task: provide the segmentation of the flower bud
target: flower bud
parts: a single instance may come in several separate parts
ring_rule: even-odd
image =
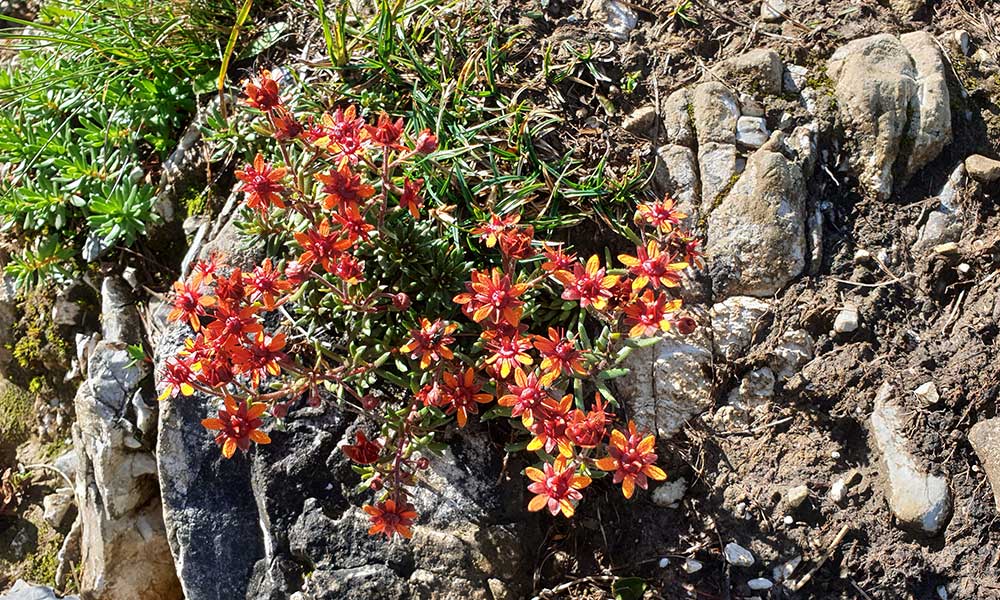
[[[394,308],[401,311],[408,309],[411,303],[410,297],[405,293],[400,292],[392,296],[392,303]]]
[[[272,416],[277,419],[282,419],[288,414],[289,408],[288,403],[277,403],[272,407],[271,412]]]
[[[416,462],[416,467],[420,470],[424,470],[428,468],[430,463],[426,457],[420,457]]]
[[[362,406],[365,410],[371,410],[375,409],[378,405],[378,400],[373,394],[367,394],[361,398],[361,402]]]
[[[679,333],[686,335],[693,333],[696,328],[696,323],[694,319],[686,315],[678,318],[674,323]]]
[[[425,129],[420,132],[414,150],[419,154],[427,155],[437,150],[438,146],[438,140],[436,136],[431,133],[429,129]]]
[[[374,491],[379,491],[383,488],[383,484],[381,476],[375,476],[370,482],[369,487]]]

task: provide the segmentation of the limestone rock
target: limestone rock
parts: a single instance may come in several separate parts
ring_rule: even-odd
[[[635,28],[638,23],[638,18],[634,11],[625,4],[612,0],[591,0],[586,8],[586,13],[592,18],[604,21],[606,28],[614,38],[621,40],[627,40],[630,31]]]
[[[787,12],[787,6],[785,0],[763,0],[760,10],[761,18],[766,22],[779,22],[784,19],[783,14]]]
[[[4,594],[0,595],[0,600],[58,600],[59,598],[51,588],[46,586],[30,584],[22,580],[18,580],[10,590]],[[79,596],[64,596],[62,600],[79,600]]]
[[[911,248],[912,256],[920,256],[944,244],[957,241],[961,238],[965,217],[958,202],[958,194],[964,187],[966,176],[964,163],[959,163],[950,175],[948,180],[938,195],[938,206],[928,213],[927,218],[920,230],[917,239]]]
[[[657,115],[655,107],[651,106],[644,106],[637,109],[623,121],[622,127],[627,131],[635,135],[648,137],[652,137],[657,125]]]
[[[692,101],[698,146],[698,163],[700,172],[702,201],[706,211],[713,205],[718,196],[727,189],[736,173],[736,127],[739,116],[739,110],[736,98],[726,86],[714,81],[698,84],[692,95]]]
[[[665,138],[668,143],[693,148],[695,144],[694,126],[692,120],[693,106],[692,94],[688,88],[683,88],[670,94],[663,103],[662,118]]]
[[[951,139],[950,101],[944,77],[945,67],[942,55],[930,35],[922,32],[914,32],[899,38],[885,33],[852,41],[838,49],[828,61],[828,73],[834,82],[838,110],[854,150],[851,154],[851,164],[865,190],[883,199],[890,195],[896,182],[903,184],[919,169],[935,158]]]
[[[751,567],[755,563],[755,559],[752,553],[747,549],[733,542],[729,542],[724,548],[724,557],[729,564],[740,567]]]
[[[782,335],[781,340],[771,353],[768,363],[778,380],[786,381],[792,377],[808,362],[814,357],[814,341],[808,332],[801,329],[785,331]]]
[[[658,437],[667,438],[678,432],[685,422],[710,408],[712,404],[712,381],[710,375],[712,360],[712,347],[705,326],[699,326],[692,334],[685,336],[672,332],[656,345],[645,348],[636,348],[623,364],[631,372],[615,381],[619,398],[631,406],[637,426],[644,431],[656,432]]]
[[[1000,512],[1000,418],[993,418],[976,423],[969,431],[968,438],[982,465],[993,490],[994,497],[998,512]]]
[[[765,119],[760,117],[740,116],[737,122],[736,142],[741,146],[754,149],[758,148],[768,141],[769,135]]]
[[[770,309],[770,302],[749,296],[734,296],[715,304],[710,312],[713,336],[713,349],[717,359],[731,362],[743,357],[748,351],[755,326]]]
[[[905,419],[901,408],[892,402],[892,385],[886,383],[879,389],[875,403],[875,409],[870,418],[873,437],[880,452],[886,472],[888,487],[887,494],[891,510],[903,526],[925,534],[933,535],[939,532],[948,518],[951,508],[950,492],[946,478],[926,472],[912,453],[906,434]]]
[[[674,144],[659,147],[657,151],[657,160],[654,175],[654,180],[661,192],[668,194],[677,201],[680,209],[687,214],[692,215],[700,206],[699,192],[700,186],[696,154],[690,147]]]
[[[716,76],[725,81],[730,82],[735,87],[756,96],[779,95],[782,90],[784,66],[780,57],[775,51],[767,49],[758,49],[724,60],[713,69]]]
[[[805,230],[805,184],[799,167],[773,148],[771,142],[748,158],[747,168],[717,209],[709,216],[706,256],[713,283],[713,292],[718,300],[733,295],[772,296],[804,270],[806,249]]]
[[[970,156],[965,159],[965,167],[970,177],[982,183],[988,184],[1000,181],[1000,161],[989,158],[981,155],[976,154]]]
[[[137,338],[141,325],[130,290],[123,281],[110,278],[102,286],[104,340],[97,344],[89,357],[88,378],[79,388],[75,400],[77,421],[73,428],[74,445],[79,461],[75,481],[75,492],[82,525],[82,570],[80,584],[84,594],[111,600],[142,598],[153,600],[179,600],[182,596],[165,536],[156,477],[156,463],[150,450],[137,443],[135,423],[130,418],[131,399],[147,371],[144,363],[134,363],[127,350],[127,343]]]

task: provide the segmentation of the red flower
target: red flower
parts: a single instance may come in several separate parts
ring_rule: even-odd
[[[533,424],[536,412],[540,409],[542,403],[548,396],[535,374],[526,374],[520,369],[515,369],[514,374],[515,384],[508,384],[507,389],[508,393],[498,399],[498,405],[511,407],[511,416],[516,418],[520,416],[525,427],[529,427]]]
[[[551,248],[547,246],[542,250],[547,260],[541,264],[541,268],[545,271],[550,274],[560,271],[565,271],[570,270],[577,260],[576,255],[572,253],[567,253],[563,251],[561,245],[555,248]]]
[[[474,228],[469,233],[480,236],[488,248],[495,246],[501,233],[516,226],[520,219],[520,214],[510,214],[503,218],[499,217],[495,214],[491,214],[490,219],[479,226]]]
[[[368,505],[363,506],[363,510],[370,515],[371,526],[368,532],[371,536],[382,532],[390,540],[395,533],[407,539],[411,537],[412,533],[410,527],[418,516],[413,506],[405,502],[398,502],[390,499],[372,506]]]
[[[205,314],[205,308],[213,305],[217,302],[215,296],[203,295],[199,292],[200,284],[200,277],[196,274],[189,283],[183,283],[179,281],[173,283],[174,297],[173,308],[168,315],[168,321],[175,321],[183,319],[188,321],[194,331],[198,331],[200,327],[199,316]]]
[[[509,258],[515,260],[520,260],[534,256],[535,250],[531,247],[534,231],[533,227],[529,225],[523,228],[511,228],[501,232],[498,235],[499,246],[502,253]]]
[[[511,373],[519,370],[521,365],[531,365],[533,361],[528,352],[532,347],[530,339],[516,335],[489,335],[485,348],[490,354],[485,358],[485,363],[493,368],[494,372],[502,379],[506,379]]]
[[[585,413],[578,409],[573,412],[571,420],[567,428],[567,435],[574,444],[582,448],[595,448],[604,438],[609,418],[613,415],[605,411],[601,401],[600,394],[595,394],[595,403],[591,410]]]
[[[564,461],[557,459],[555,466],[545,462],[543,471],[533,467],[527,467],[524,472],[533,483],[528,486],[528,490],[537,495],[529,502],[528,511],[537,512],[546,506],[553,517],[561,511],[564,516],[568,518],[572,517],[575,511],[575,507],[573,503],[582,499],[582,494],[578,491],[585,488],[591,483],[591,479],[587,477],[576,475],[576,469],[565,466]]]
[[[176,398],[179,393],[184,396],[190,396],[195,392],[192,383],[195,379],[195,375],[190,364],[175,357],[172,357],[166,361],[165,368],[162,378],[166,385],[158,399],[162,401],[168,397],[172,398]]]
[[[420,358],[420,365],[421,369],[427,369],[430,364],[441,360],[450,360],[455,356],[447,346],[456,340],[451,334],[457,329],[457,324],[444,322],[440,318],[432,323],[427,318],[420,318],[420,329],[410,330],[411,339],[398,350],[403,353],[408,353],[414,359]]]
[[[642,203],[638,205],[635,215],[635,222],[640,223],[644,222],[652,225],[664,233],[668,233],[684,219],[687,215],[677,210],[676,203],[673,199],[667,198],[659,202],[647,203]]]
[[[399,118],[394,122],[384,111],[379,115],[376,125],[365,125],[365,131],[368,137],[375,145],[380,146],[387,150],[391,149],[403,151],[407,148],[399,143],[404,127],[403,119]]]
[[[627,322],[633,325],[628,334],[633,338],[656,335],[656,333],[669,331],[671,324],[667,318],[668,314],[678,311],[681,305],[681,299],[668,300],[666,294],[662,291],[655,298],[651,289],[646,289],[642,296],[624,307]]]
[[[257,308],[252,306],[241,308],[233,309],[223,304],[218,307],[216,314],[216,319],[205,327],[207,337],[215,348],[228,350],[246,341],[247,337],[261,332],[263,328],[256,316]]]
[[[289,110],[279,106],[274,111],[270,116],[271,121],[274,128],[274,136],[276,140],[283,141],[292,140],[298,138],[303,133],[303,127]]]
[[[522,302],[517,298],[529,288],[526,284],[512,284],[510,276],[502,273],[501,269],[495,268],[489,273],[473,270],[471,276],[472,281],[466,283],[467,292],[457,295],[453,301],[463,306],[463,312],[475,322],[488,320],[492,323],[518,324],[520,318]]]
[[[279,296],[292,288],[292,283],[281,279],[282,273],[274,269],[271,258],[266,258],[261,265],[256,267],[253,271],[245,276],[246,281],[251,291],[252,298],[262,300],[265,310],[272,311],[277,307],[275,296]]]
[[[587,262],[585,268],[578,263],[574,265],[572,273],[564,271],[555,272],[554,276],[565,286],[561,297],[566,300],[578,300],[583,308],[592,305],[597,310],[603,310],[607,305],[608,299],[612,297],[612,289],[619,279],[618,275],[605,275],[605,269],[600,266],[600,261],[597,255],[593,255]]]
[[[654,453],[655,439],[651,434],[643,438],[637,431],[634,422],[630,421],[628,425],[628,437],[618,429],[613,431],[608,449],[609,455],[596,461],[597,467],[605,471],[614,471],[613,482],[622,484],[623,495],[627,498],[632,498],[636,484],[643,489],[647,489],[647,478],[661,481],[667,478],[663,470],[653,464],[658,456]]]
[[[240,268],[235,268],[230,273],[229,277],[217,277],[215,291],[220,307],[226,307],[232,309],[240,307],[246,298],[247,292],[243,274]]]
[[[367,241],[369,237],[368,233],[375,228],[367,222],[361,213],[358,205],[353,203],[339,205],[339,210],[332,215],[333,219],[341,226],[342,231],[347,232],[349,240],[353,241],[359,238]]]
[[[281,196],[285,188],[280,182],[286,176],[287,170],[283,168],[273,168],[265,162],[262,154],[258,153],[255,158],[253,164],[247,166],[242,170],[236,171],[235,176],[244,183],[240,191],[246,193],[246,200],[247,206],[260,212],[264,212],[272,206],[284,209],[285,205]]]
[[[249,449],[251,441],[260,444],[267,444],[271,441],[268,435],[258,429],[264,424],[259,417],[266,411],[267,406],[263,403],[236,402],[233,397],[227,395],[224,399],[224,408],[218,412],[218,418],[208,418],[203,420],[202,424],[206,429],[219,431],[215,439],[216,443],[222,446],[222,453],[225,458],[231,458],[237,448],[245,452]]]
[[[632,283],[632,290],[638,291],[645,287],[648,283],[652,282],[654,288],[662,286],[667,287],[675,287],[679,285],[681,279],[679,271],[689,266],[684,262],[672,262],[672,256],[662,252],[658,243],[654,240],[650,240],[645,248],[641,246],[637,247],[635,257],[622,254],[618,258],[629,270],[635,277]]]
[[[211,284],[214,278],[214,275],[217,268],[216,258],[213,253],[207,260],[199,260],[193,269],[194,277],[199,277],[201,284]]]
[[[356,463],[362,465],[368,465],[376,463],[380,456],[382,449],[381,444],[376,441],[368,440],[364,432],[359,430],[355,435],[355,444],[351,445],[343,444],[341,449],[347,457]]]
[[[572,394],[568,394],[558,401],[550,397],[544,399],[539,411],[535,413],[536,419],[528,429],[535,435],[526,448],[529,452],[543,448],[549,453],[558,448],[559,453],[569,458],[573,453],[571,440],[567,436],[567,429],[573,398]]]
[[[567,338],[562,330],[550,327],[548,330],[549,338],[538,335],[534,335],[534,346],[539,352],[542,358],[541,367],[543,374],[541,380],[543,385],[549,385],[561,375],[569,376],[573,374],[586,375],[587,371],[583,365],[583,353],[577,349],[573,341]]]
[[[468,414],[478,414],[477,404],[490,402],[493,397],[489,394],[480,392],[481,385],[475,382],[475,373],[472,368],[468,368],[463,375],[456,376],[449,372],[443,374],[444,383],[442,387],[443,401],[446,414],[457,414],[457,420],[460,427],[464,427],[467,421]]]
[[[279,107],[281,103],[278,86],[268,70],[262,70],[260,77],[254,80],[246,80],[243,82],[244,88],[244,92],[247,97],[245,103],[249,106],[267,112]]]
[[[404,188],[399,200],[399,204],[401,208],[408,211],[414,219],[419,219],[419,211],[423,202],[419,194],[425,181],[421,178],[413,180],[406,178],[404,181]]]
[[[315,178],[323,184],[322,192],[326,194],[323,205],[328,209],[352,204],[356,205],[369,198],[375,193],[374,187],[361,183],[361,177],[353,173],[348,163],[342,163],[338,169],[332,169],[327,173],[318,173]]]
[[[268,375],[277,377],[281,371],[281,363],[288,359],[282,351],[286,344],[286,337],[283,332],[272,336],[259,332],[251,344],[233,350],[233,362],[238,368],[240,373],[250,374],[253,385],[258,387],[261,378]]]
[[[419,133],[417,141],[414,148],[414,151],[419,154],[426,155],[432,153],[438,149],[438,138],[428,129],[424,129]]]
[[[352,240],[342,237],[340,231],[331,231],[330,223],[325,218],[317,228],[311,228],[294,234],[295,239],[304,251],[297,261],[304,266],[319,262],[328,273],[337,270],[333,260],[338,258],[344,250],[352,246]]]

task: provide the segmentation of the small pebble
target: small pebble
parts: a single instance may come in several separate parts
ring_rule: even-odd
[[[786,500],[789,508],[794,509],[799,507],[809,496],[809,488],[805,485],[800,485],[789,489],[786,493]]]
[[[954,242],[948,242],[933,247],[933,252],[937,254],[948,254],[956,252],[958,249],[958,245]]]
[[[957,271],[962,274],[967,274],[970,270],[971,268],[969,264],[964,262],[959,264],[956,268]]]
[[[774,585],[771,581],[765,578],[756,578],[747,582],[748,587],[752,590],[758,591],[770,589]]]
[[[829,496],[832,501],[838,504],[844,500],[846,493],[846,483],[844,479],[840,478],[835,481],[832,485],[829,492]]]
[[[941,398],[933,381],[929,381],[922,384],[914,390],[914,394],[921,400],[927,404],[935,404]]]
[[[776,581],[783,581],[789,578],[802,561],[802,556],[798,556],[782,564],[773,568],[773,576]]]
[[[753,565],[755,561],[753,554],[745,548],[733,542],[729,542],[724,549],[724,555],[728,563],[735,566],[744,567],[749,567]]]
[[[952,34],[961,51],[964,55],[968,56],[970,51],[970,37],[968,32],[963,30],[957,30],[952,32]]]
[[[948,600],[948,594],[946,586],[942,585],[936,588],[937,596],[942,600]]]
[[[871,253],[864,249],[858,249],[854,255],[854,261],[857,263],[862,262],[867,260],[871,257]]]
[[[841,310],[835,319],[833,330],[838,333],[849,333],[855,331],[858,327],[859,318],[857,308],[853,305],[848,304]]]
[[[661,569],[668,567],[670,563],[668,558],[664,557],[659,560],[658,564]]]
[[[841,457],[841,455],[839,451],[834,451],[831,453],[831,457],[835,460],[839,460]]]
[[[691,574],[701,570],[703,568],[703,564],[699,561],[694,559],[686,559],[684,564],[682,568],[686,573]]]
[[[784,524],[788,525],[792,525],[794,522],[794,518],[790,515],[786,515],[783,519]]]

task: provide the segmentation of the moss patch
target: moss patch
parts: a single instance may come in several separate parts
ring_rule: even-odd
[[[28,392],[8,382],[0,380],[0,446],[15,446],[26,439],[30,431],[30,425],[34,420],[32,415],[33,407],[32,398]]]

